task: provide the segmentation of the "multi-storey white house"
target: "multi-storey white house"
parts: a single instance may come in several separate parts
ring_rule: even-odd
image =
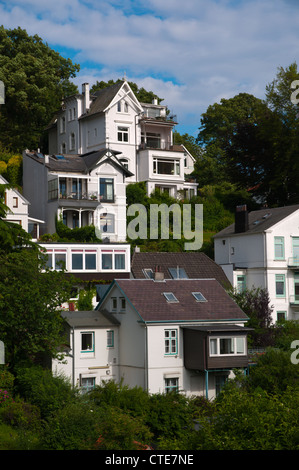
[[[130,387],[139,386],[151,393],[166,393],[172,390],[179,390],[188,395],[201,395],[211,398],[215,397],[223,384],[234,368],[248,369],[247,338],[248,331],[246,327],[247,317],[215,279],[161,279],[160,275],[153,279],[117,279],[107,288],[94,312],[70,312],[65,315],[70,328],[69,346],[69,354],[62,363],[54,362],[54,370],[66,372],[76,384],[95,386],[110,377],[117,381],[121,380]]]
[[[109,148],[116,152],[120,152],[119,158],[122,163],[132,173],[127,182],[145,181],[147,185],[148,195],[156,188],[169,192],[171,196],[176,197],[183,193],[185,197],[196,195],[197,183],[186,181],[185,175],[193,172],[194,158],[183,145],[174,145],[173,138],[173,128],[177,123],[175,117],[168,114],[167,107],[159,104],[155,101],[151,104],[140,103],[134,94],[127,81],[123,80],[111,86],[91,94],[87,82],[82,87],[82,93],[71,96],[65,99],[62,107],[48,126],[49,146],[49,154],[67,154],[76,155]]]
[[[36,152],[23,151],[23,192],[30,202],[30,212],[35,216],[45,221],[42,233],[54,233],[56,229],[56,219],[62,220],[64,224],[70,228],[82,227],[93,224],[98,230],[98,238],[106,239],[113,242],[121,242],[126,240],[126,179],[132,175],[127,168],[119,161],[117,152],[105,149],[101,151],[95,151],[81,155],[46,155]]]
[[[290,319],[299,319],[299,205],[295,205],[277,208],[269,208],[248,212],[246,206],[237,206],[235,224],[228,226],[214,236],[215,262],[221,266],[234,287],[240,290],[255,288],[267,288],[270,298],[270,304],[273,308],[273,320],[276,321],[283,318]]]
[[[33,239],[37,239],[39,236],[39,231],[40,225],[44,223],[43,220],[35,219],[29,216],[29,212],[30,202],[16,189],[10,186],[7,180],[0,174],[0,185],[7,185],[4,195],[4,203],[8,208],[6,215],[6,221],[20,224],[23,229],[27,232],[30,233]]]

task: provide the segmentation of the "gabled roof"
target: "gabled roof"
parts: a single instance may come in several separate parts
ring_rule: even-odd
[[[211,259],[203,252],[148,252],[135,252],[132,257],[131,270],[133,277],[137,279],[145,279],[146,277],[144,269],[151,269],[154,273],[157,266],[159,267],[159,271],[164,274],[165,279],[172,279],[171,268],[174,268],[180,275],[180,270],[176,268],[183,268],[189,279],[196,279],[215,278],[225,288],[230,287],[230,283],[222,268]]]
[[[96,114],[105,112],[114,99],[117,94],[121,89],[122,87],[126,86],[128,89],[132,99],[133,99],[138,107],[142,109],[137,99],[134,94],[129,85],[126,81],[119,81],[113,85],[97,91],[91,94],[92,101],[89,109],[87,113],[82,115],[79,119],[83,119]]]
[[[123,172],[127,177],[133,175],[129,170],[125,168],[117,157],[121,152],[105,148],[80,155],[82,154],[71,155],[73,154],[54,155],[50,155],[48,163],[45,163],[44,156],[35,152],[27,152],[28,156],[43,164],[51,171],[59,171],[68,173],[69,172],[87,173],[100,163],[107,162]]]
[[[138,313],[142,321],[147,322],[186,322],[190,321],[195,322],[228,322],[247,321],[248,317],[245,314],[215,279],[175,280],[154,281],[150,280],[122,279],[114,281],[104,297],[95,309],[100,309],[112,290],[116,285],[128,301]],[[163,294],[165,293],[173,293],[177,300],[176,302],[169,302]],[[206,300],[200,302],[195,299],[192,292],[200,292]]]
[[[299,209],[299,205],[288,206],[275,208],[266,208],[256,211],[252,211],[248,213],[248,219],[249,225],[248,229],[244,232],[240,233],[235,233],[235,224],[230,225],[216,234],[213,238],[217,238],[234,235],[244,235],[263,232],[280,222],[287,217],[291,215]]]
[[[30,203],[17,189],[13,187],[10,187],[7,189],[12,191],[22,199],[24,205],[30,205]],[[6,185],[10,185],[10,184],[1,174],[0,176],[0,184]]]

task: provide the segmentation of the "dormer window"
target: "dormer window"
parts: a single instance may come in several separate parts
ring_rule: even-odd
[[[192,292],[192,294],[198,303],[199,302],[206,302],[207,300],[203,295],[201,292]]]
[[[171,303],[175,303],[178,302],[177,298],[175,296],[172,292],[164,292],[163,294],[165,297],[167,301],[167,302]]]

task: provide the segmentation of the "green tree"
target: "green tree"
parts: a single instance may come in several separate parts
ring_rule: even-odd
[[[62,341],[63,321],[60,313],[59,306],[70,298],[72,280],[65,278],[63,271],[51,271],[46,269],[42,254],[28,249],[24,249],[14,252],[0,254],[0,337],[5,344],[7,361],[12,371],[20,362],[35,363],[41,362],[50,357],[55,357]]]
[[[129,81],[128,83],[139,102],[148,103],[152,103],[154,99],[157,99],[159,103],[163,100],[151,91],[146,91],[143,87],[139,88],[137,84]],[[114,85],[117,83],[122,81],[123,80],[119,79],[115,81],[111,79],[112,80],[106,81],[108,82],[102,81],[97,81],[91,88],[91,93],[93,93],[99,90],[101,90]]]
[[[74,93],[77,89],[69,80],[79,71],[79,65],[73,64],[71,60],[63,58],[59,53],[53,50],[36,35],[30,37],[27,32],[19,27],[10,30],[0,26],[0,78],[5,86],[5,104],[0,107],[0,137],[2,145],[14,151],[22,152],[24,148],[36,148],[41,146],[43,130],[59,107],[63,96]]]

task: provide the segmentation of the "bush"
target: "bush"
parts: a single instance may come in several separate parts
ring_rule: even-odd
[[[98,419],[96,413],[86,404],[77,402],[75,403],[71,403],[62,408],[56,413],[49,418],[45,424],[43,434],[43,447],[47,450],[90,450],[95,449],[96,441],[99,435],[98,426]]]
[[[41,422],[40,417],[40,411],[38,407],[20,400],[21,401],[17,401],[11,402],[1,409],[1,418],[4,423],[11,426],[15,427],[19,427],[23,429],[30,429],[31,431],[35,431],[40,429]]]
[[[4,389],[9,392],[12,392],[13,388],[14,381],[15,379],[14,375],[9,372],[6,366],[2,367],[0,365],[0,389]]]
[[[45,370],[40,367],[33,367],[31,368],[23,369],[19,371],[16,379],[17,383],[17,387],[16,388],[19,395],[27,401],[39,407],[41,411],[42,418],[46,418],[52,413],[57,411],[65,406],[73,400],[76,396],[77,392],[73,390],[68,380],[62,375],[58,375],[54,376],[50,370]]]

